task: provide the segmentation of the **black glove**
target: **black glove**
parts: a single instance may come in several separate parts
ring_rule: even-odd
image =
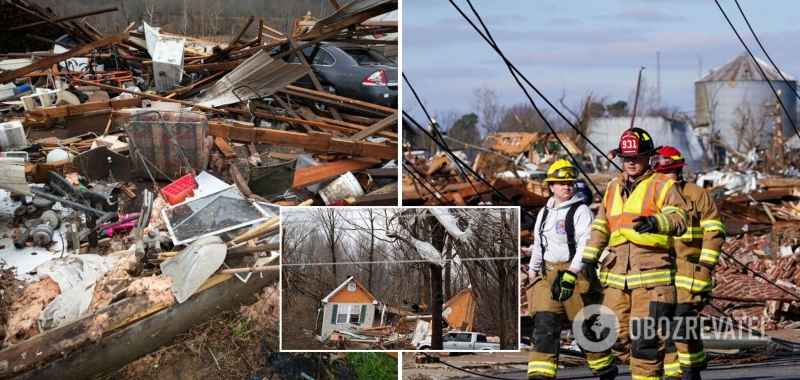
[[[581,273],[588,282],[591,283],[598,281],[597,270],[598,265],[598,261],[585,258],[581,260],[583,264],[581,271]]]
[[[559,270],[556,278],[555,278],[550,290],[551,299],[559,302],[563,302],[569,299],[573,294],[577,277],[575,274],[567,270]]]
[[[654,216],[641,216],[634,219],[633,222],[638,223],[634,226],[634,230],[638,233],[647,233],[658,232],[658,219]]]

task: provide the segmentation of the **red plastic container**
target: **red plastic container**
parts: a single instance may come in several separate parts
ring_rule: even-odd
[[[197,188],[197,187],[192,174],[187,174],[162,189],[162,190],[169,204],[174,205],[178,204],[184,201],[187,196],[193,196],[194,194],[193,190]]]

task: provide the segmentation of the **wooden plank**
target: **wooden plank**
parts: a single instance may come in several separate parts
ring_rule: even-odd
[[[318,116],[317,119],[322,122],[328,123],[330,125],[340,126],[348,128],[352,132],[357,133],[364,130],[368,128],[362,125],[343,121],[340,122],[333,119]],[[378,131],[375,135],[388,138],[394,140],[398,140],[398,134],[394,132],[382,131]],[[348,115],[343,115],[343,118]]]
[[[228,43],[229,47],[234,45],[237,44],[247,30],[248,27],[252,24],[254,20],[254,16],[252,15],[248,17],[248,18],[243,26],[235,36],[234,36],[229,44]]]
[[[367,195],[359,197],[353,197],[345,199],[344,202],[346,205],[369,206],[396,206],[398,203],[398,197],[396,191],[395,193],[385,194],[377,194]]]
[[[335,106],[339,108],[346,108],[381,116],[385,117],[397,112],[397,110],[389,107],[381,106],[376,104],[360,101],[345,97],[308,89],[291,85],[287,85],[285,88],[278,91],[289,95],[308,99],[331,106]]]
[[[255,142],[300,148],[313,152],[332,153],[345,153],[349,155],[387,159],[397,159],[397,144],[383,144],[367,142],[355,142],[340,138],[333,138],[328,134],[317,132],[311,132],[307,134],[261,128],[239,127],[224,123],[209,120],[209,135],[244,142]],[[339,150],[344,147],[348,150]]]
[[[356,159],[349,159],[336,161],[328,164],[320,165],[297,170],[293,181],[292,188],[304,187],[336,178],[350,171],[356,171],[366,169],[380,162],[374,159],[358,158]]]
[[[314,69],[311,67],[301,49],[294,54],[299,58],[302,65],[308,67],[309,71],[308,75],[312,82],[316,90],[321,92],[325,92],[321,84],[316,76]],[[335,107],[329,107],[329,110],[333,116],[336,121],[342,121],[342,119]],[[299,47],[295,40],[290,35],[286,35],[287,38],[293,48]]]
[[[219,137],[216,137],[214,142],[216,146],[220,149],[225,158],[236,158],[237,154],[224,139]]]
[[[77,105],[68,105],[51,107],[30,111],[26,111],[26,114],[38,118],[55,118],[81,115],[88,112],[92,112],[108,108],[117,109],[132,107],[142,107],[142,97],[135,97],[135,98],[112,100],[88,103]]]
[[[397,124],[398,118],[397,112],[363,130],[351,137],[351,140],[358,141],[362,140],[378,132]]]
[[[299,154],[274,152],[270,152],[268,155],[269,158],[273,158],[285,160],[291,160],[299,158]]]
[[[77,56],[88,53],[97,48],[116,44],[122,42],[126,37],[125,33],[121,33],[87,44],[80,46],[61,54],[51,57],[42,59],[19,69],[13,71],[0,73],[0,84],[8,83],[16,78],[35,71],[49,68],[54,64],[68,59]]]
[[[167,308],[163,304],[149,305],[146,298],[141,296],[127,299],[111,305],[68,325],[39,335],[19,344],[0,351],[0,361],[9,360],[8,372],[0,374],[2,379],[14,376],[31,379],[41,378],[54,379],[79,379],[92,378],[102,373],[107,373],[167,344],[175,337],[187,331],[192,327],[204,323],[219,313],[234,308],[278,278],[278,271],[269,271],[260,276],[253,276],[245,283],[228,274],[212,276],[192,297],[190,301]],[[95,317],[102,314],[109,315],[108,320],[98,326],[94,323]],[[103,335],[90,336],[92,326],[101,328],[93,330]],[[68,354],[71,350],[81,347],[81,350]],[[56,362],[39,366],[47,360]],[[91,339],[101,339],[94,344]]]

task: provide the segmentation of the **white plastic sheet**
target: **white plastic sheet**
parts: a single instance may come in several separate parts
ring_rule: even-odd
[[[465,231],[461,231],[454,216],[445,208],[429,208],[428,211],[435,216],[448,232],[449,234],[463,242],[468,242],[472,236],[471,225]]]
[[[88,314],[96,283],[103,273],[113,269],[115,263],[120,259],[119,255],[100,256],[95,254],[85,254],[83,255],[66,257],[62,259],[54,259],[40,265],[37,269],[40,278],[50,277],[59,285],[61,292],[52,302],[45,307],[38,320],[40,329],[44,331],[76,320]]]

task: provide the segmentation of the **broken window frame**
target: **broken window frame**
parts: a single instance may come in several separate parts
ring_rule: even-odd
[[[259,204],[258,202],[248,198],[241,194],[235,184],[234,184],[207,195],[201,198],[193,199],[189,199],[185,202],[161,210],[164,221],[174,245],[187,245],[199,238],[207,236],[219,235],[226,232],[266,221],[276,215],[271,215],[274,211]],[[173,229],[173,222],[169,217],[168,212],[189,202],[214,196],[223,192],[231,190],[232,189],[237,192],[243,199],[251,204],[263,217],[251,220],[235,225],[217,230],[214,230],[204,234],[179,241],[176,233]]]

